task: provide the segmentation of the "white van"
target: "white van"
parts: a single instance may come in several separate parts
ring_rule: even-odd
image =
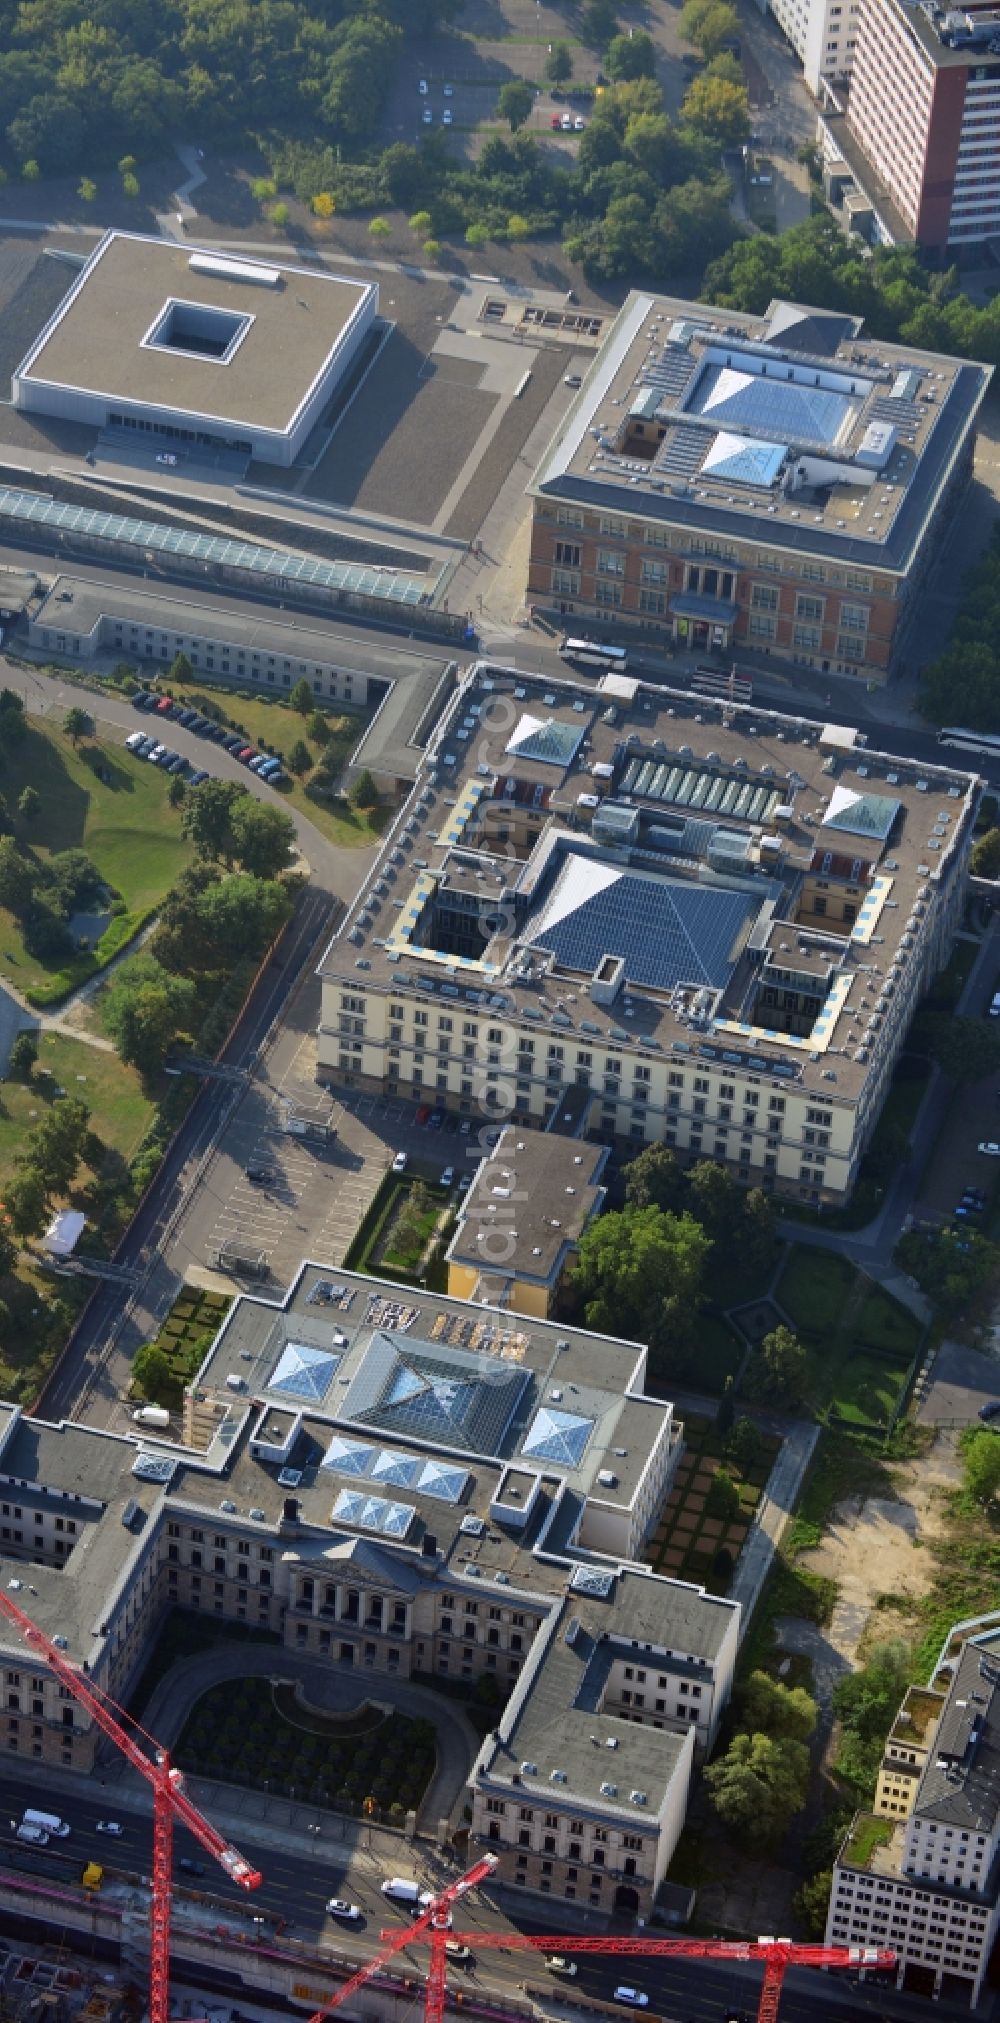
[[[41,1828],[22,1821],[16,1831],[16,1836],[20,1841],[29,1842],[36,1845],[48,1845],[51,1836]]]
[[[417,1905],[420,1901],[420,1892],[417,1882],[399,1877],[393,1877],[381,1883],[381,1893],[392,1900],[409,1905]]]
[[[28,1807],[24,1812],[22,1824],[39,1828],[47,1834],[65,1838],[70,1832],[70,1826],[57,1815]]]

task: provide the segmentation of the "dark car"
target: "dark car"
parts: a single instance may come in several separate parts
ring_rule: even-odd
[[[441,1130],[444,1120],[444,1112],[440,1109],[436,1109],[432,1111],[428,1121],[428,1128],[432,1130]]]
[[[459,1118],[453,1113],[448,1113],[445,1118],[443,1128],[445,1135],[453,1135],[457,1134],[459,1126]]]
[[[228,734],[223,737],[222,741],[224,749],[231,752],[238,752],[243,746],[243,739],[233,734]]]
[[[197,735],[203,735],[209,727],[208,720],[199,714],[195,715],[189,726]]]
[[[191,708],[187,708],[181,712],[178,721],[182,726],[187,727],[193,725],[197,717],[197,712]]]
[[[1000,1399],[987,1402],[979,1408],[978,1416],[981,1421],[988,1422],[1000,1416]]]
[[[204,769],[197,769],[192,774],[189,783],[192,786],[197,786],[201,784],[210,777],[208,771]]]
[[[177,1864],[180,1871],[189,1875],[202,1876],[206,1873],[205,1865],[194,1859],[187,1857],[181,1857]]]
[[[246,1177],[252,1184],[266,1185],[275,1179],[275,1168],[265,1163],[257,1161],[252,1161],[247,1164],[246,1171]]]
[[[131,701],[133,708],[143,710],[148,709],[154,699],[151,692],[147,691],[140,691],[131,696]]]

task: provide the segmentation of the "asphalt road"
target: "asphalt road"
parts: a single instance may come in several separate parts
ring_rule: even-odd
[[[383,1871],[364,1850],[355,1849],[347,1871],[329,1841],[309,1843],[300,1856],[242,1832],[239,1850],[264,1872],[262,1888],[250,1895],[234,1886],[185,1828],[178,1826],[175,1837],[175,1882],[179,1901],[201,1902],[224,1911],[228,1927],[254,1932],[253,1918],[263,1918],[261,1944],[273,1947],[277,1933],[321,1948],[352,1968],[371,1953],[382,1930],[403,1930],[407,1917],[380,1894]],[[476,1945],[478,1935],[512,1932],[511,1920],[478,1891],[464,1901],[454,1923],[473,1948],[472,1966],[451,1969],[451,1980],[472,1995],[492,1992],[518,1996],[524,1983],[549,1989],[556,2004],[562,1992],[608,1998],[623,1979],[647,1993],[652,2014],[693,2023],[717,2023],[734,2010],[754,2015],[761,1981],[760,1968],[738,1962],[715,1963],[688,1959],[580,1956],[572,1984],[547,1975],[541,1956]],[[78,1779],[60,1789],[57,1771],[45,1768],[43,1794],[35,1791],[25,1764],[23,1780],[6,1772],[0,1781],[0,1867],[23,1856],[9,1823],[20,1818],[29,1791],[33,1803],[59,1812],[72,1827],[68,1838],[51,1841],[49,1851],[73,1857],[75,1875],[90,1858],[123,1877],[148,1876],[151,1862],[151,1826],[148,1801],[140,1790],[91,1795]],[[853,1977],[792,1970],[787,1977],[781,2008],[782,2023],[815,2023],[818,2016],[842,2019],[926,2018],[926,2005],[874,1984],[855,1984]],[[360,1905],[364,1922],[353,1927],[326,1916],[326,1900],[335,1894]],[[520,1918],[516,1929],[530,1934],[559,1933],[564,1907],[553,1903],[551,1922]],[[424,1955],[418,1940],[398,1956],[405,1972],[419,1971]],[[120,1839],[97,1833],[98,1819],[115,1817],[126,1829]],[[182,1857],[203,1863],[205,1875],[185,1876],[176,1865]],[[413,1858],[401,1852],[398,1870],[409,1875],[422,1860],[418,1850]],[[565,1934],[559,1946],[572,1948],[572,1934]]]
[[[147,1270],[161,1253],[173,1222],[188,1202],[200,1162],[211,1147],[240,1090],[224,1083],[206,1080],[182,1124],[152,1186],[116,1252],[116,1262]],[[333,903],[328,893],[310,889],[305,892],[279,951],[278,962],[266,969],[220,1057],[227,1066],[250,1067],[270,1027],[321,949],[333,921]],[[88,1392],[113,1345],[115,1328],[125,1316],[127,1302],[119,1286],[98,1286],[68,1348],[46,1384],[37,1409],[49,1419],[70,1415]]]

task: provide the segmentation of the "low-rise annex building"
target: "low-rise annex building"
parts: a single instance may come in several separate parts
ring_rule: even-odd
[[[281,1304],[247,1296],[236,1300],[185,1399],[183,1448],[144,1430],[118,1434],[72,1424],[49,1425],[5,1406],[0,1431],[0,1544],[20,1606],[108,1693],[125,1698],[166,1608],[175,1605],[279,1634],[286,1647],[373,1678],[423,1676],[462,1683],[493,1675],[501,1725],[475,1767],[470,1789],[474,1833],[493,1843],[505,1815],[492,1803],[510,1783],[510,1750],[538,1769],[513,1768],[538,1799],[528,1862],[520,1861],[522,1825],[503,1835],[502,1881],[529,1891],[567,1893],[598,1910],[648,1913],[684,1820],[692,1763],[713,1743],[732,1682],[740,1622],[739,1605],[651,1573],[638,1558],[673,1478],[684,1439],[670,1403],[645,1395],[643,1346],[307,1264]],[[7,1752],[86,1773],[100,1737],[8,1625],[0,1625]]]
[[[918,1001],[948,956],[961,916],[980,785],[967,771],[870,750],[856,731],[608,676],[595,687],[483,663],[471,669],[442,714],[413,787],[366,882],[323,956],[318,1073],[330,1082],[430,1101],[464,1114],[544,1129],[569,1099],[590,1101],[588,1132],[631,1149],[660,1140],[692,1159],[706,1155],[726,1164],[739,1180],[811,1202],[843,1202],[851,1191]]]
[[[545,1317],[551,1315],[562,1279],[573,1261],[579,1237],[602,1206],[607,1192],[601,1180],[610,1150],[550,1130],[543,1133],[523,1125],[506,1127],[482,1160],[460,1207],[456,1230],[447,1250],[448,1290],[454,1296],[500,1306],[506,1310]]]

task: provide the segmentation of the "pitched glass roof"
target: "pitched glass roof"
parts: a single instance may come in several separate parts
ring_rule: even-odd
[[[786,446],[720,430],[702,464],[703,473],[730,482],[769,487],[774,482],[788,453]]]
[[[332,590],[356,591],[406,604],[419,604],[427,591],[426,579],[395,570],[354,563],[324,561],[310,556],[266,548],[252,542],[200,533],[174,525],[146,520],[53,500],[41,494],[0,486],[0,517],[69,532],[85,540],[95,540],[165,555],[181,555],[261,577],[317,584]]]
[[[460,1351],[384,1330],[375,1334],[340,1408],[345,1419],[399,1438],[413,1437],[436,1446],[488,1454],[496,1453],[529,1376],[524,1370],[497,1357]]]
[[[536,1414],[522,1445],[522,1456],[551,1461],[571,1469],[578,1467],[583,1457],[595,1422],[590,1418],[544,1406]]]
[[[445,1461],[425,1460],[421,1455],[381,1448],[335,1435],[331,1440],[320,1464],[321,1469],[356,1476],[365,1476],[373,1484],[407,1486],[443,1502],[456,1503],[461,1499],[469,1479],[468,1471]]]
[[[828,445],[836,440],[848,416],[861,404],[856,396],[777,375],[777,371],[803,370],[778,366],[767,376],[711,364],[700,377],[687,408],[725,423],[733,423],[772,438],[803,439]]]
[[[623,956],[630,982],[667,989],[677,982],[720,988],[727,982],[743,944],[746,928],[759,910],[760,900],[749,893],[684,884],[667,878],[633,873],[570,855],[538,912],[525,923],[524,939],[551,950],[563,966],[592,975],[604,954]]]
[[[845,785],[839,785],[833,790],[821,827],[852,835],[879,840],[887,840],[902,804],[895,798],[871,792],[861,792]]]
[[[312,1402],[321,1402],[325,1397],[331,1381],[341,1359],[337,1354],[290,1341],[285,1347],[267,1385],[267,1389],[280,1395],[306,1399]]]
[[[504,750],[509,755],[552,764],[564,769],[572,763],[587,728],[587,719],[583,719],[578,723],[561,723],[552,718],[541,719],[525,711]]]
[[[338,1494],[331,1513],[335,1520],[375,1532],[388,1537],[405,1538],[415,1515],[415,1507],[369,1495],[359,1490],[342,1489]]]

